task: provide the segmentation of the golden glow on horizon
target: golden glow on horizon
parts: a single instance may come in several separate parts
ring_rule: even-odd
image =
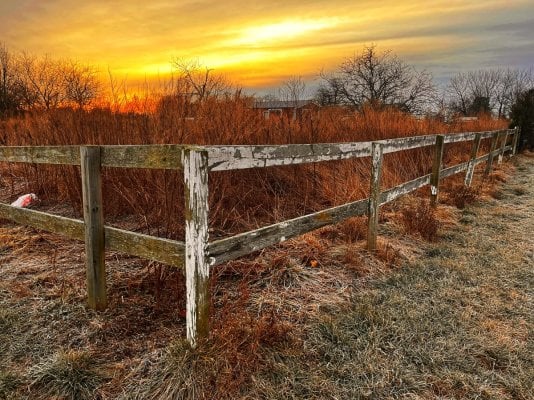
[[[485,0],[444,0],[400,2],[396,0],[371,1],[337,0],[321,1],[273,0],[266,2],[243,0],[228,0],[217,2],[201,0],[131,0],[124,2],[93,0],[82,2],[71,0],[18,0],[0,2],[0,40],[13,50],[71,58],[98,65],[104,78],[109,70],[117,77],[139,82],[163,79],[174,71],[170,62],[175,58],[195,59],[247,87],[257,88],[277,84],[291,75],[316,76],[320,70],[333,68],[344,58],[373,43],[381,49],[391,49],[408,62],[420,67],[446,73],[463,68],[477,68],[505,63],[513,49],[517,48],[517,54],[532,54],[534,31],[527,17],[534,14],[533,0]],[[509,31],[494,29],[502,25]]]

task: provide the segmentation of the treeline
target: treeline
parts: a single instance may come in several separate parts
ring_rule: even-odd
[[[402,60],[390,50],[380,51],[373,45],[345,59],[332,71],[319,73],[320,85],[314,92],[309,92],[302,77],[295,76],[283,82],[276,96],[266,96],[271,100],[275,98],[297,102],[311,97],[322,106],[342,106],[358,110],[362,109],[391,107],[411,114],[439,116],[446,119],[452,116],[474,116],[484,112],[500,118],[509,118],[518,99],[534,87],[534,74],[532,69],[488,69],[457,73],[444,88],[437,88],[429,71],[418,70]],[[105,85],[100,81],[96,67],[69,60],[58,60],[47,55],[39,57],[25,53],[12,53],[4,45],[0,45],[0,114],[11,114],[26,110],[47,110],[60,107],[84,108],[90,106],[103,95]],[[162,94],[176,96],[189,103],[198,103],[210,98],[227,98],[231,95],[240,94],[241,90],[232,86],[225,78],[197,61],[174,59],[171,63],[175,71]],[[125,82],[118,84],[110,75],[110,82],[105,88],[111,97],[109,101],[115,105],[125,100]]]
[[[339,104],[360,108],[366,104],[395,107],[407,112],[418,114],[458,115],[463,116],[477,115],[481,113],[491,113],[500,118],[510,116],[513,105],[521,94],[534,87],[534,75],[532,70],[508,69],[489,69],[457,73],[444,88],[437,88],[430,73],[424,70],[420,71],[402,61],[390,51],[378,52],[375,46],[365,47],[362,52],[346,59],[332,72],[320,74],[321,83],[315,97],[320,104],[325,105]]]
[[[0,45],[0,114],[13,114],[25,110],[49,110],[63,106],[68,107],[84,108],[96,100],[100,93],[102,85],[97,76],[97,69],[93,66],[80,63],[76,61],[55,59],[47,55],[39,57],[25,53],[14,53],[9,51],[5,45]]]

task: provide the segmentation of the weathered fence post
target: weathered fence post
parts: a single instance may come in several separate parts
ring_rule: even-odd
[[[505,149],[508,137],[508,131],[505,131],[503,134],[503,139],[501,145],[500,151],[498,157],[498,164],[501,164],[503,160]]]
[[[439,184],[441,171],[442,167],[442,163],[444,148],[444,135],[437,135],[436,137],[435,150],[430,183],[431,194],[430,203],[433,208],[437,205],[439,193]]]
[[[493,154],[497,146],[498,139],[499,135],[499,132],[495,132],[492,137],[488,158],[484,175],[487,176],[489,175],[492,169],[494,155]]]
[[[517,125],[514,129],[515,132],[514,132],[512,144],[512,151],[511,155],[513,156],[516,155],[519,141],[520,133],[520,129]]]
[[[192,347],[196,346],[199,339],[207,337],[209,333],[209,264],[207,258],[208,232],[208,153],[204,151],[185,149],[183,159],[185,203],[185,260],[186,282],[186,322],[187,338]]]
[[[474,173],[475,165],[475,160],[477,156],[480,147],[481,139],[481,134],[478,132],[475,136],[472,147],[468,166],[464,182],[465,186],[471,186],[472,181]]]
[[[101,164],[100,157],[101,149],[97,146],[80,147],[83,205],[85,228],[86,272],[87,280],[88,303],[91,308],[98,310],[102,310],[107,307],[106,286],[105,253],[104,220],[103,216],[102,193]]]
[[[380,184],[382,171],[383,151],[383,145],[379,143],[373,142],[372,145],[372,167],[371,171],[370,194],[368,208],[368,235],[367,242],[369,251],[375,251],[377,246],[377,235],[379,215],[380,199]]]

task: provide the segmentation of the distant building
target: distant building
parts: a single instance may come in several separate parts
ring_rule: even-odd
[[[320,107],[315,101],[311,100],[285,101],[275,100],[273,101],[259,101],[254,103],[253,108],[261,112],[265,119],[269,119],[273,116],[281,117],[283,116],[293,120],[301,119],[305,115],[313,111],[317,111]]]

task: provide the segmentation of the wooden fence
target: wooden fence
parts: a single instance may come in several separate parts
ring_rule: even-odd
[[[440,180],[466,170],[465,185],[471,184],[475,167],[481,163],[486,162],[485,175],[490,173],[495,155],[501,163],[505,152],[515,155],[519,134],[518,128],[511,130],[487,131],[483,132],[419,136],[366,142],[245,146],[136,145],[126,146],[42,146],[0,147],[0,162],[33,163],[77,165],[81,166],[84,220],[73,219],[0,203],[0,217],[24,225],[61,234],[69,238],[85,241],[88,300],[89,306],[100,311],[107,307],[104,254],[105,248],[179,267],[185,267],[186,283],[186,322],[187,338],[194,347],[199,338],[206,337],[209,331],[209,268],[327,225],[334,224],[350,217],[368,215],[368,249],[375,250],[380,206],[426,185],[430,185],[431,204],[435,205],[438,201]],[[208,233],[208,176],[210,171],[219,171],[310,163],[357,158],[372,157],[370,197],[229,237],[209,242]],[[133,168],[182,169],[184,174],[185,194],[185,242],[149,236],[104,225],[102,202],[101,167]],[[383,154],[435,145],[432,173],[383,191],[380,186]],[[469,161],[446,168],[441,167],[445,143],[473,142]],[[482,139],[492,139],[489,153],[478,156]]]

